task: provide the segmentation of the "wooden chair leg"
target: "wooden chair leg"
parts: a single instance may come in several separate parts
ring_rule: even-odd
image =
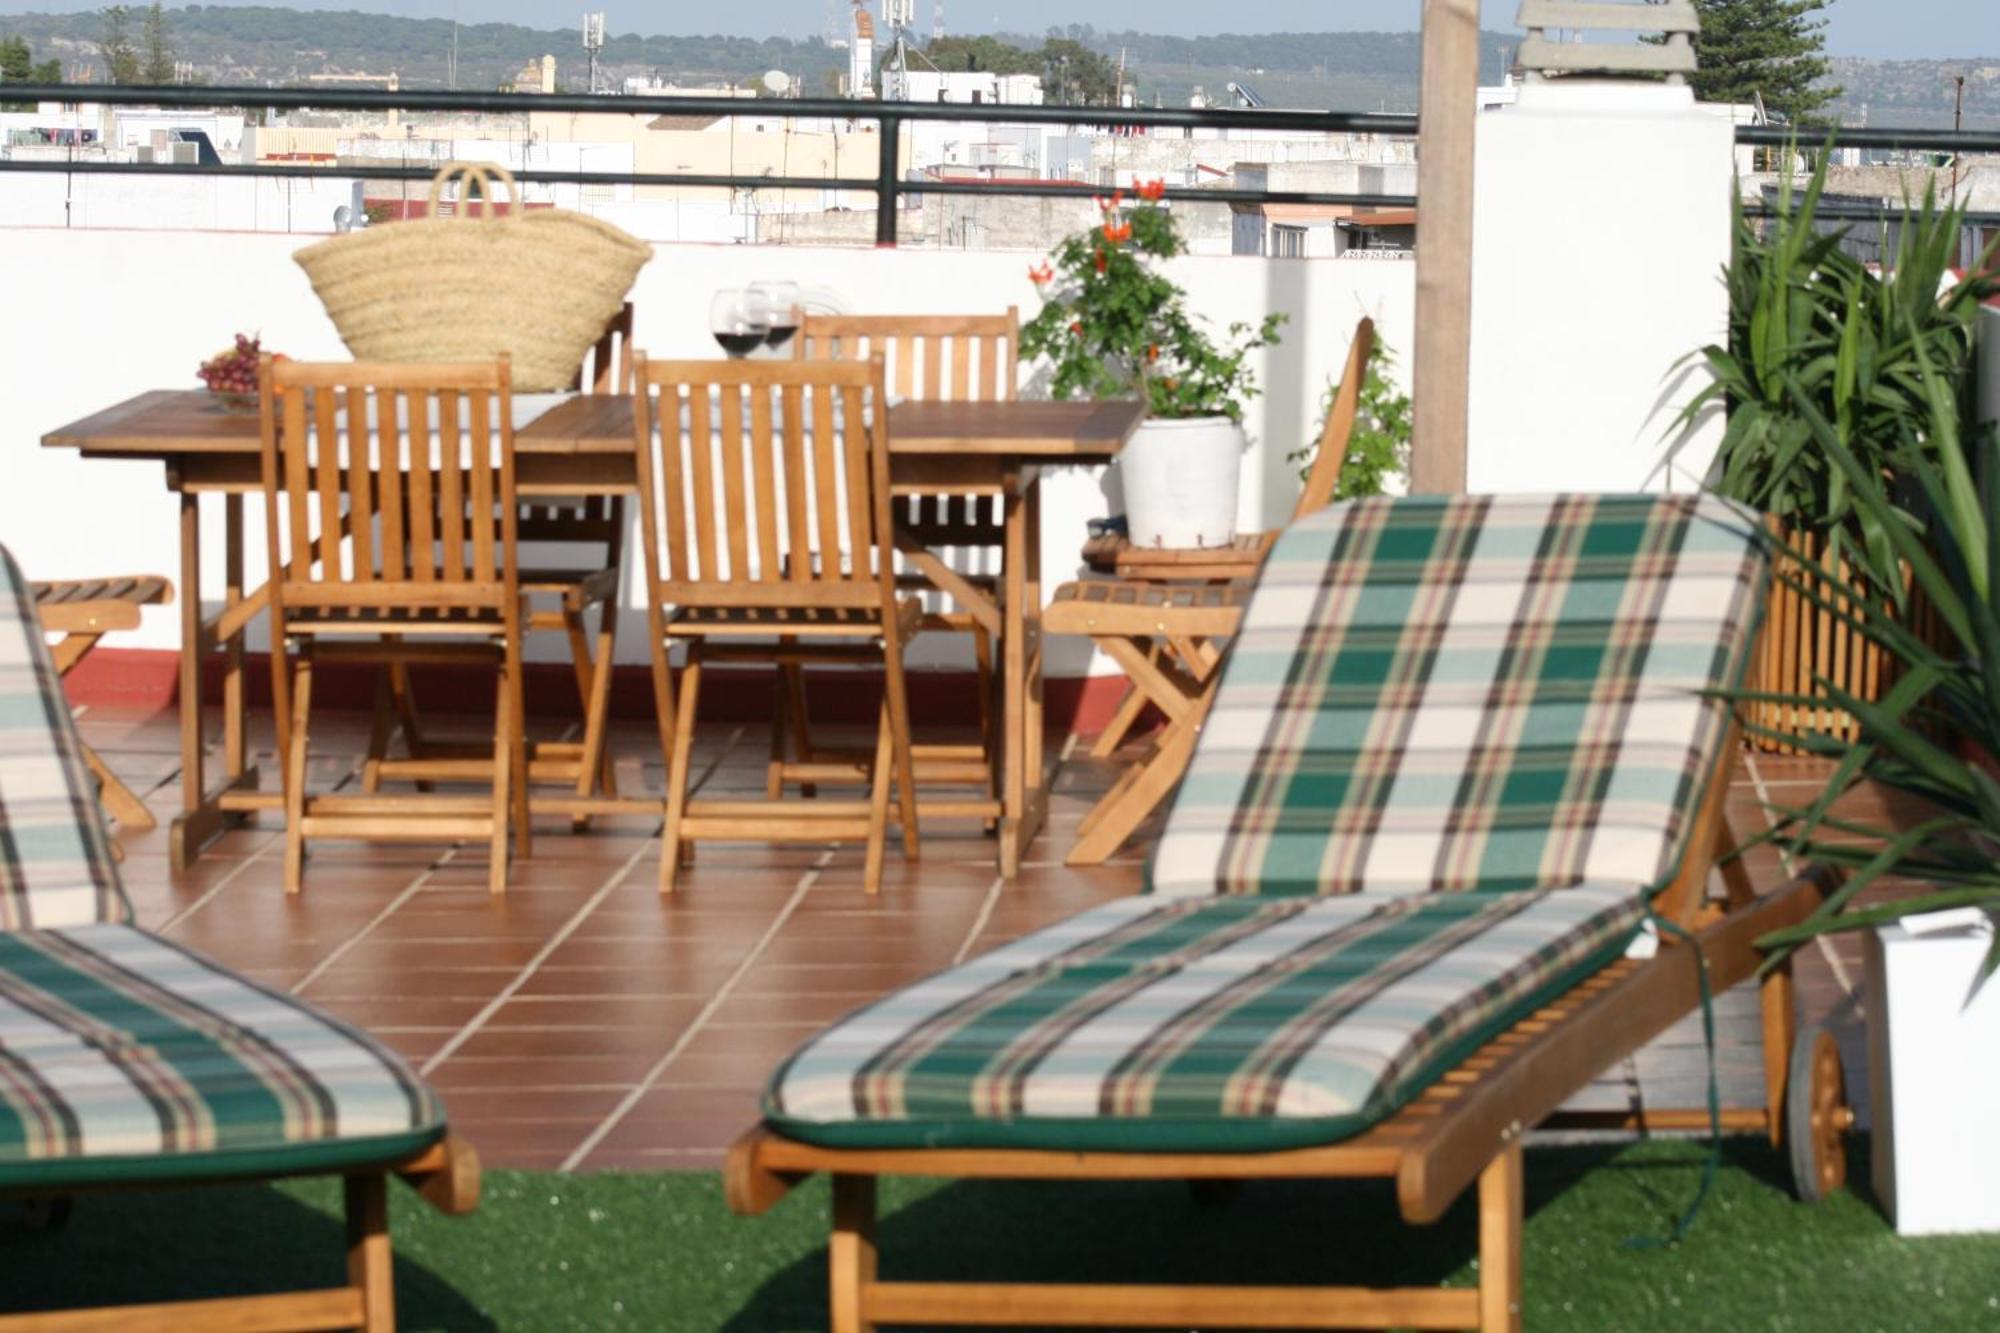
[[[406,755],[413,759],[421,757],[425,750],[425,741],[420,728],[418,710],[407,664],[393,663],[388,667],[391,695],[393,700],[396,722],[402,733]],[[414,785],[419,792],[429,793],[435,790],[435,784],[427,779],[416,781]]]
[[[876,1180],[870,1176],[836,1175],[832,1179],[833,1203],[832,1231],[829,1242],[829,1327],[832,1333],[873,1333],[874,1326],[864,1318],[865,1290],[876,1281],[878,1260],[875,1238],[876,1208]]]
[[[1523,1154],[1518,1138],[1509,1143],[1482,1172],[1479,1183],[1479,1287],[1480,1333],[1518,1333],[1522,1328],[1522,1232],[1524,1220]]]
[[[667,778],[667,804],[661,851],[660,889],[662,893],[673,893],[681,859],[682,840],[681,833],[689,796],[688,785],[694,736],[694,725],[702,672],[702,650],[698,641],[690,645],[686,662],[682,670],[681,690],[675,718],[675,731]]]
[[[515,717],[509,679],[509,664],[503,662],[496,686],[495,740],[492,761],[491,826],[489,838],[489,894],[500,895],[506,891],[508,867],[510,814],[513,808],[512,788],[517,780],[525,784],[525,773],[518,771],[514,758],[516,751],[514,734]]]
[[[608,741],[608,709],[615,650],[616,607],[609,601],[600,604],[599,631],[584,708],[583,746],[577,792],[581,797],[600,792],[616,796],[616,782]],[[577,816],[572,820],[573,829],[579,833],[589,828],[589,816]]]
[[[894,766],[893,725],[886,697],[879,712],[877,741],[870,776],[869,829],[864,867],[864,891],[871,895],[878,893],[885,856],[890,791],[895,782]]]
[[[782,662],[773,678],[772,714],[766,784],[766,799],[774,801],[782,799],[784,791],[784,768],[788,754],[789,682]]]
[[[1788,958],[1762,978],[1760,985],[1765,1101],[1768,1118],[1768,1138],[1774,1148],[1783,1146],[1789,1066],[1798,1028],[1792,959]]]
[[[157,827],[157,820],[138,797],[105,763],[99,754],[89,745],[79,742],[81,757],[99,785],[99,798],[105,809],[116,822],[121,832],[143,832]]]
[[[522,653],[522,635],[518,632],[510,635],[504,649],[503,695],[501,704],[508,709],[510,751],[506,758],[513,771],[510,784],[513,808],[511,822],[513,829],[515,853],[524,862],[532,857],[533,828],[530,810],[530,788],[525,709],[525,670]]]
[[[901,645],[892,637],[886,642],[885,667],[885,702],[890,725],[893,756],[892,776],[899,805],[899,816],[905,857],[913,863],[921,857],[911,725]]]
[[[290,673],[291,718],[287,728],[288,742],[285,752],[283,784],[286,814],[286,841],[283,880],[287,894],[298,894],[302,887],[309,712],[312,686],[312,664],[310,656],[301,654]]]
[[[583,715],[583,728],[574,793],[581,799],[593,795],[600,775],[600,756],[593,751],[593,743],[599,740],[593,725],[597,677],[583,615],[584,608],[573,604],[566,595],[561,612]],[[588,831],[589,815],[572,815],[571,823],[573,832]]]
[[[1187,769],[1200,728],[1201,716],[1199,712],[1172,722],[1162,734],[1156,751],[1129,770],[1086,817],[1087,828],[1064,860],[1071,866],[1096,865],[1111,857],[1144,819],[1171,793]]]
[[[360,1292],[363,1310],[362,1333],[391,1333],[395,1326],[392,1249],[388,1226],[387,1179],[383,1172],[345,1177],[344,1183],[348,1276],[350,1285]]]
[[[1132,729],[1143,714],[1149,701],[1144,692],[1129,684],[1111,719],[1095,740],[1089,753],[1094,759],[1108,759],[1124,744]]]
[[[786,702],[792,738],[792,752],[799,762],[808,763],[813,761],[815,753],[810,734],[810,722],[803,668],[797,663],[781,664],[780,670],[784,683]],[[812,783],[802,783],[800,788],[801,796],[811,799],[817,795],[817,785]],[[788,638],[780,641],[791,644],[797,640]]]
[[[389,667],[385,666],[377,669],[369,738],[363,764],[361,788],[366,795],[379,792],[381,780],[381,764],[386,755],[392,727],[392,693],[389,677]]]

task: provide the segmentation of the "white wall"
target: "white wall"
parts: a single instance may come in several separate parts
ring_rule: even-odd
[[[1521,86],[1518,103],[1478,117],[1467,488],[1472,491],[1691,489],[1704,473],[1723,432],[1720,409],[1683,434],[1673,420],[1704,383],[1705,370],[1675,368],[1689,351],[1726,338],[1727,298],[1722,276],[1730,260],[1733,133],[1729,119],[1700,112],[1685,87],[1568,80]]]
[[[0,535],[32,577],[73,577],[135,571],[177,572],[175,512],[157,463],[93,460],[39,446],[40,434],[146,389],[195,385],[195,366],[241,331],[261,330],[267,347],[300,358],[344,358],[346,354],[291,254],[302,238],[248,234],[0,228],[0,261],[9,318],[0,321]],[[1320,393],[1343,357],[1354,321],[1367,314],[1407,362],[1412,320],[1413,266],[1346,261],[1284,261],[1204,256],[1181,261],[1175,270],[1195,309],[1220,324],[1258,321],[1268,309],[1289,314],[1282,345],[1258,359],[1266,394],[1252,406],[1242,491],[1244,525],[1262,527],[1284,519],[1298,483],[1281,458],[1316,434]],[[660,355],[714,356],[705,313],[713,290],[765,277],[789,277],[834,291],[857,312],[941,313],[1035,306],[1020,254],[663,244],[634,288],[637,345]],[[1100,471],[1071,468],[1045,482],[1045,567],[1050,583],[1074,572],[1087,519],[1107,512]],[[125,646],[173,647],[179,641],[174,613],[155,611]],[[206,511],[205,571],[220,570],[220,505]],[[1052,643],[1052,666],[1058,673],[1082,670],[1082,654]],[[643,640],[634,632],[621,641],[621,659],[643,661]],[[219,579],[201,591],[219,599]]]

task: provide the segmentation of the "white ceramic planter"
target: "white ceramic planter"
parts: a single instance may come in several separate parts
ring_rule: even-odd
[[[2000,1230],[2000,1023],[2000,975],[1973,993],[1973,981],[1992,940],[1990,918],[1952,913],[1885,925],[1869,936],[1866,1002],[1873,1130],[1871,1158],[1874,1190],[1900,1235]],[[1936,928],[1944,917],[1959,917],[1959,924]]]
[[[1136,546],[1152,548],[1194,548],[1227,546],[1235,537],[1238,485],[1245,440],[1241,428],[1226,416],[1188,419],[1148,419],[1121,450],[1118,463],[1123,488],[1130,541]]]

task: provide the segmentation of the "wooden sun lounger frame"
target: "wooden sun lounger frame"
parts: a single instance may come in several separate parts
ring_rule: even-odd
[[[448,1133],[441,1140],[404,1160],[338,1172],[343,1175],[348,1282],[342,1286],[226,1298],[0,1314],[0,1333],[275,1333],[279,1330],[359,1330],[363,1333],[389,1333],[395,1326],[392,1249],[388,1226],[388,1182],[391,1175],[402,1177],[426,1202],[449,1216],[470,1213],[478,1203],[482,1175],[477,1155],[467,1142]],[[70,1196],[221,1184],[239,1184],[288,1178],[288,1172],[221,1181],[148,1181],[99,1186],[16,1187],[0,1192],[0,1198],[55,1200],[65,1209]]]
[[[893,1324],[1162,1327],[1521,1329],[1522,1136],[1536,1127],[1706,1128],[1707,1111],[1678,1109],[1560,1116],[1557,1109],[1596,1075],[1699,1007],[1702,960],[1715,994],[1755,974],[1762,960],[1755,939],[1804,919],[1821,902],[1829,884],[1819,871],[1801,875],[1773,893],[1756,898],[1740,866],[1724,866],[1727,904],[1707,902],[1707,880],[1716,862],[1694,850],[1735,848],[1723,811],[1742,740],[1735,726],[1700,806],[1682,871],[1654,902],[1659,915],[1695,935],[1700,951],[1667,937],[1652,960],[1617,960],[1495,1038],[1395,1114],[1354,1138],[1321,1147],[1252,1154],[1069,1152],[1017,1149],[832,1149],[791,1140],[760,1124],[735,1143],[725,1166],[726,1199],[738,1214],[760,1215],[815,1171],[831,1175],[830,1326],[834,1333],[857,1333]],[[1436,1222],[1469,1184],[1478,1181],[1479,1285],[1475,1288],[1270,1287],[887,1282],[879,1281],[874,1233],[876,1178],[892,1175],[982,1179],[1246,1181],[1256,1179],[1385,1179],[1394,1181],[1402,1215],[1411,1225]],[[1723,1112],[1724,1127],[1761,1130],[1779,1142],[1795,1020],[1790,968],[1780,966],[1762,979],[1766,1108]]]

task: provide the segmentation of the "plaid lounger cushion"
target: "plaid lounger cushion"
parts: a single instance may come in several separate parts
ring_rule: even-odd
[[[1096,908],[904,989],[841,1021],[805,1045],[776,1071],[764,1096],[767,1121],[790,1137],[831,1147],[1031,1147],[1141,1151],[1260,1151],[1338,1141],[1393,1111],[1493,1035],[1607,963],[1629,943],[1644,915],[1644,899],[1624,885],[1475,895],[1167,898],[1141,895]]]
[[[391,1051],[296,1000],[249,983],[194,953],[131,926],[107,924],[48,931],[0,932],[0,1186],[159,1178],[187,1179],[319,1170],[389,1161],[415,1153],[443,1135],[445,1117],[435,1096]]]
[[[43,645],[40,621],[27,583],[6,551],[0,549],[0,929],[63,926],[129,919],[92,783],[82,761],[58,676]]]
[[[1703,692],[1741,681],[1761,609],[1766,567],[1750,516],[1713,496],[1572,495],[1377,499],[1332,506],[1291,526],[1266,561],[1211,712],[1148,871],[1155,893],[1316,894],[1528,889],[1590,883],[1656,890],[1676,873],[1696,808],[1728,732],[1728,703]]]

